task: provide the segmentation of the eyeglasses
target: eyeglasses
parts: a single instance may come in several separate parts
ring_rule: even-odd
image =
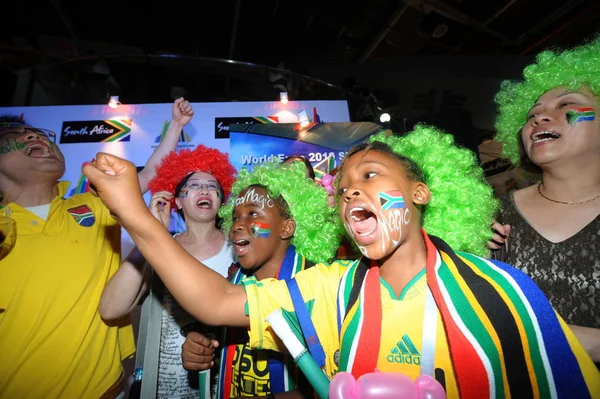
[[[56,144],[56,135],[53,131],[46,129],[30,127],[22,123],[10,122],[0,122],[0,137],[11,135],[16,135],[21,136],[33,133],[45,137],[49,141]]]
[[[220,188],[218,184],[214,182],[198,182],[194,181],[192,182],[188,182],[184,187],[184,189],[198,191],[205,189],[212,192],[219,192]]]

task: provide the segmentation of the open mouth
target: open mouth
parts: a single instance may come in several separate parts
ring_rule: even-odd
[[[376,215],[369,210],[359,206],[348,209],[346,218],[350,225],[351,230],[356,242],[361,245],[366,245],[371,243],[375,240],[376,236],[378,223]]]
[[[532,141],[534,145],[537,144],[541,143],[555,140],[561,137],[561,135],[553,131],[541,131],[534,133],[531,137]]]
[[[30,157],[37,158],[48,158],[52,156],[52,155],[48,146],[44,144],[40,143],[34,143],[27,146],[25,151],[25,155]]]
[[[198,208],[203,209],[212,209],[212,200],[208,198],[200,198],[197,202],[196,204]]]
[[[240,239],[233,241],[234,246],[234,250],[237,256],[238,256],[242,255],[246,253],[249,247],[250,243],[248,240],[243,239]]]

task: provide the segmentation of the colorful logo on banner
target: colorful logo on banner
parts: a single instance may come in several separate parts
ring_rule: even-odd
[[[114,142],[119,142],[130,141],[132,123],[132,119],[112,119],[108,120],[78,121],[67,121],[63,122],[60,137],[60,144],[81,143]]]
[[[179,136],[177,147],[179,149],[192,149],[196,146],[190,142],[192,142],[192,138],[189,134],[182,130]],[[170,122],[165,120],[161,129],[161,133],[156,137],[152,146],[153,149],[157,148],[168,129]]]
[[[263,123],[261,124],[270,123],[279,123],[278,116],[269,116],[267,117],[229,117],[215,118],[215,139],[230,139],[230,124],[252,124]]]
[[[322,177],[327,174],[332,174],[331,172],[335,169],[336,165],[336,157],[333,152],[326,157],[322,160],[318,162],[313,164],[313,168],[315,173],[315,181],[320,182]],[[311,153],[313,154],[309,154],[309,161],[312,155],[312,159],[318,158],[317,155],[323,155],[320,153],[315,153],[317,154]]]

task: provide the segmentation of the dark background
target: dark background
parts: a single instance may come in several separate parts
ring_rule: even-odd
[[[106,103],[110,95],[118,95],[123,103],[166,103],[183,94],[189,101],[255,101],[278,100],[281,87],[286,87],[290,99],[348,99],[352,121],[377,121],[382,109],[392,114],[392,129],[399,132],[408,129],[417,121],[429,121],[450,130],[466,145],[472,148],[493,135],[494,105],[492,99],[502,79],[517,78],[536,53],[549,47],[578,45],[600,32],[600,0],[373,0],[369,1],[225,0],[218,2],[194,1],[139,1],[22,0],[3,4],[0,44],[0,106],[94,104]]]

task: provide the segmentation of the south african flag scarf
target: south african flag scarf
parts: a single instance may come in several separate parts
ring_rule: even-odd
[[[555,312],[540,289],[524,274],[511,266],[464,253],[455,253],[443,240],[423,233],[427,249],[426,279],[445,326],[451,356],[461,398],[590,398],[590,393],[577,360],[565,336]],[[378,267],[362,259],[351,266],[341,279],[338,296],[338,324],[340,331],[340,370],[352,372],[356,377],[375,370],[381,334],[381,303]]]
[[[232,380],[234,375],[233,364],[237,343],[237,338],[242,331],[238,329],[225,329],[224,333],[226,345],[223,349],[221,353],[220,367],[216,398],[221,399],[229,399],[231,395]],[[270,383],[271,393],[277,393],[284,392],[296,389],[294,382],[295,370],[288,370],[285,357],[286,356],[272,351],[269,361]],[[276,278],[279,280],[288,280],[294,277],[300,271],[313,265],[304,258],[301,254],[297,253],[294,246],[290,245],[287,250],[286,255]],[[236,284],[240,284],[242,279],[248,277],[240,267],[232,279],[232,283]]]

